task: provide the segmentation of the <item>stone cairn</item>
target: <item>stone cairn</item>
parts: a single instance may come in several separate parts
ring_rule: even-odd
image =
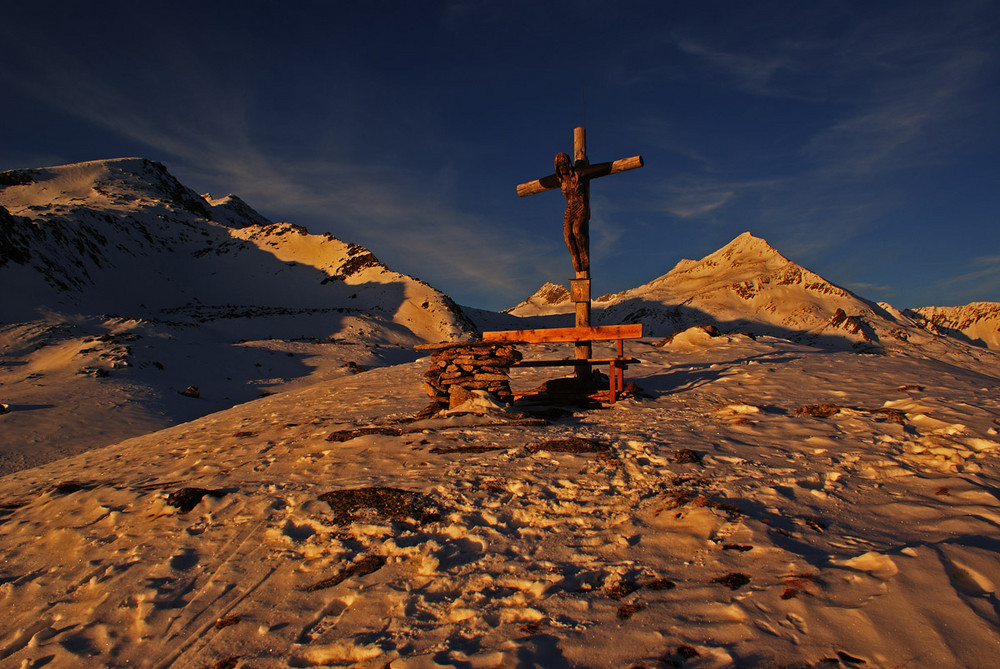
[[[435,403],[452,408],[462,403],[468,398],[470,390],[485,390],[504,403],[514,402],[510,386],[509,367],[523,356],[510,345],[479,343],[436,344],[437,351],[433,354],[431,365],[425,375],[425,389]]]

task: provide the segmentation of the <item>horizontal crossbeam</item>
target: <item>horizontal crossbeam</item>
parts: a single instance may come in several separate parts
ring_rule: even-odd
[[[513,364],[512,367],[541,367],[574,366],[582,363],[591,364],[605,364],[612,363],[617,365],[638,364],[642,362],[638,359],[629,357],[627,358],[591,358],[576,360],[572,359],[562,360],[549,360],[519,361]]]
[[[576,170],[580,177],[588,180],[643,167],[643,160],[641,156],[633,156],[633,157],[581,167]],[[560,188],[559,178],[553,174],[537,180],[521,184],[516,187],[517,195],[523,197],[550,190]]]
[[[619,325],[561,328],[499,331],[490,331],[481,333],[483,342],[540,343],[574,342],[579,341],[603,341],[642,338],[642,324]]]

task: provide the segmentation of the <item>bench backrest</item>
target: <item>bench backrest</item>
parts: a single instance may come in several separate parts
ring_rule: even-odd
[[[527,330],[492,331],[482,332],[482,341],[487,342],[552,343],[560,342],[601,341],[642,338],[642,324],[621,325],[539,329]]]

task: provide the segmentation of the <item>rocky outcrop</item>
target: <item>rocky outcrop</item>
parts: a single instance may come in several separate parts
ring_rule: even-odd
[[[929,331],[940,334],[967,339],[972,343],[1000,351],[1000,302],[974,302],[967,305],[954,307],[924,307],[904,311],[905,315]]]
[[[509,403],[514,400],[510,387],[509,367],[521,359],[521,354],[510,345],[478,343],[445,344],[433,354],[431,365],[425,375],[425,389],[432,400],[443,408],[454,408],[466,400],[467,392],[458,391],[483,390],[495,395],[502,402]]]

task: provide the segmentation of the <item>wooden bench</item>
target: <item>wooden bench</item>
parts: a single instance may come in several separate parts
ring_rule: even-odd
[[[579,327],[482,332],[483,342],[524,343],[577,343],[595,341],[617,341],[616,357],[592,357],[576,359],[520,361],[512,365],[524,367],[575,366],[586,364],[608,364],[610,389],[609,397],[610,403],[615,403],[618,392],[624,389],[624,371],[629,364],[641,363],[638,359],[624,356],[624,339],[642,338],[642,324],[637,324],[624,325]]]

